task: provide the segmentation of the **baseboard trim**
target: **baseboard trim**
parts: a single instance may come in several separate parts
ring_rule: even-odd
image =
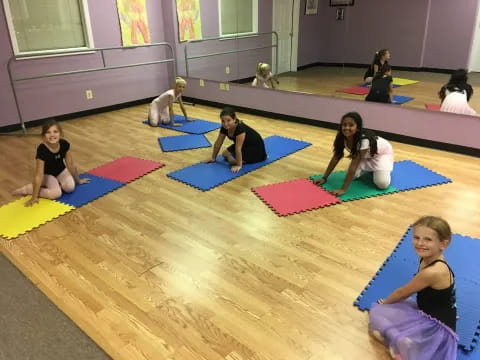
[[[256,109],[227,104],[189,97],[184,97],[184,100],[201,105],[203,105],[220,108],[220,109],[226,106],[231,106],[240,112],[292,122],[310,125],[329,129],[338,130],[338,124],[323,121],[277,113],[270,112]],[[480,157],[480,149],[468,147],[460,145],[446,143],[424,139],[408,136],[372,129],[380,136],[384,137],[390,140],[407,144],[429,148],[467,155],[476,157]]]
[[[105,112],[117,110],[133,106],[149,103],[155,98],[153,97],[150,98],[142,99],[124,103],[107,106],[78,112],[72,113],[49,117],[31,121],[25,123],[26,128],[30,128],[42,125],[46,120],[50,119],[54,119],[59,122],[97,114]],[[21,125],[18,123],[1,127],[0,128],[0,133],[7,133],[15,131],[21,130]]]
[[[349,63],[340,63],[318,62],[308,64],[297,67],[297,71],[305,70],[306,69],[319,66],[326,67],[339,67],[346,66],[344,67],[362,68],[366,68],[371,64]],[[405,71],[420,72],[425,72],[440,73],[451,74],[454,70],[450,69],[419,67],[396,66],[392,66],[393,70]]]

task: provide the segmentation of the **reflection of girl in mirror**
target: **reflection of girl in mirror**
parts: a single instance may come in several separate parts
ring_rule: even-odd
[[[278,79],[274,76],[273,75],[271,71],[270,65],[266,63],[258,63],[256,71],[256,75],[255,78],[252,83],[252,86],[255,86],[269,88],[275,88],[274,83],[273,84],[274,80],[278,85],[279,83]],[[270,86],[267,84],[270,83]]]
[[[396,289],[386,299],[380,299],[372,307],[369,314],[370,320],[369,329],[373,336],[387,346],[393,359],[410,360],[429,359],[456,360],[457,356],[458,336],[455,332],[457,318],[455,280],[453,272],[443,255],[444,250],[450,245],[452,235],[450,225],[441,218],[433,216],[425,216],[413,223],[413,247],[419,258],[418,271],[411,281]],[[417,295],[416,300],[411,297]]]
[[[256,163],[266,160],[267,156],[264,142],[260,134],[237,118],[235,112],[232,108],[226,107],[221,111],[220,116],[222,124],[218,137],[214,145],[212,156],[207,163],[215,162],[219,151],[226,137],[235,142],[227,148],[221,155],[230,163],[232,172],[238,172],[245,163]]]
[[[476,115],[476,112],[470,106],[468,102],[473,94],[473,88],[468,82],[467,70],[459,69],[453,72],[448,83],[442,87],[439,92],[439,96],[442,101],[440,111],[469,115]]]
[[[375,53],[372,63],[367,70],[364,75],[364,81],[367,83],[371,83],[375,74],[376,74],[381,71],[384,64],[388,64],[388,60],[390,59],[390,53],[388,49],[382,49]]]
[[[315,180],[315,184],[322,185],[328,181],[328,177],[343,157],[345,148],[350,154],[351,163],[348,168],[342,188],[331,192],[335,195],[342,195],[347,192],[349,186],[353,179],[360,177],[363,172],[373,172],[373,183],[380,189],[386,189],[390,185],[391,179],[391,172],[393,169],[393,150],[391,144],[386,140],[377,136],[371,131],[363,128],[363,121],[360,115],[356,112],[350,112],[343,116],[340,124],[340,128],[334,141],[333,148],[334,153],[322,178]]]
[[[373,78],[370,90],[365,100],[367,101],[387,103],[392,103],[393,85],[393,79],[391,75],[391,66],[387,63],[385,63]]]

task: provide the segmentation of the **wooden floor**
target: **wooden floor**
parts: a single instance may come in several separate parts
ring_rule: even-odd
[[[365,69],[344,67],[325,67],[317,66],[297,72],[284,73],[279,76],[280,84],[275,86],[279,89],[290,91],[296,91],[341,98],[354,99],[364,101],[365,95],[356,95],[337,92],[335,90],[361,85]],[[420,83],[394,88],[394,95],[409,96],[415,98],[401,106],[405,107],[409,107],[425,109],[425,104],[439,104],[438,92],[443,85],[448,82],[450,75],[438,73],[424,72],[398,71],[394,70],[392,76],[397,77],[420,81]],[[480,92],[480,73],[469,73],[469,83],[474,87],[474,94],[470,101],[470,105],[478,112],[480,112],[480,95],[474,95]]]
[[[165,167],[12,241],[0,240],[0,250],[93,339],[115,359],[224,360],[286,360],[387,359],[385,349],[367,335],[367,315],[353,307],[352,303],[412,222],[421,215],[432,214],[446,217],[456,232],[480,238],[480,194],[479,190],[480,162],[472,157],[397,143],[393,143],[396,160],[411,159],[453,179],[454,183],[347,203],[287,217],[278,217],[250,191],[251,187],[304,177],[323,171],[330,156],[335,131],[254,116],[239,116],[265,136],[276,134],[312,142],[312,146],[210,191],[202,192],[166,177],[166,173],[210,157],[210,148],[162,154],[156,137],[180,134],[166,129],[153,129],[140,123],[148,113],[145,105],[64,122],[64,131],[80,169],[87,170],[124,155],[130,155],[166,162]],[[1,137],[2,170],[0,176],[0,204],[11,201],[10,190],[31,179],[37,138]],[[187,108],[193,117],[218,120],[219,109],[196,106]],[[212,142],[217,132],[206,134]],[[348,165],[345,159],[339,168]]]

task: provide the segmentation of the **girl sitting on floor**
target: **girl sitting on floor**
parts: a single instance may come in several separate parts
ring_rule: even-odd
[[[158,126],[159,123],[164,124],[170,124],[174,126],[181,126],[181,124],[174,122],[174,117],[173,104],[177,100],[183,113],[186,121],[189,121],[182,99],[182,95],[186,86],[186,82],[182,77],[177,77],[175,81],[175,85],[173,89],[168,90],[153,100],[150,106],[148,118],[149,124],[152,126]]]
[[[67,140],[63,139],[63,133],[59,124],[55,120],[50,120],[43,125],[42,130],[43,142],[37,147],[36,156],[36,169],[33,184],[27,184],[15,190],[12,195],[32,195],[30,199],[24,205],[29,206],[38,202],[39,197],[50,199],[56,199],[62,196],[62,191],[69,193],[74,191],[76,184],[82,184],[87,183],[90,179],[80,179],[70,150],[70,144]]]
[[[256,163],[266,160],[267,156],[264,142],[260,134],[237,118],[233,108],[226,107],[221,111],[220,116],[222,124],[218,137],[214,144],[212,156],[206,163],[215,162],[219,151],[226,137],[235,142],[227,148],[221,155],[232,165],[231,172],[238,172],[242,167],[244,163]]]
[[[417,274],[409,283],[395,290],[385,299],[378,299],[378,305],[373,305],[369,315],[370,321],[369,328],[373,336],[387,346],[393,359],[398,360],[431,360],[435,359],[450,360],[457,360],[457,347],[458,337],[455,332],[457,315],[456,308],[455,277],[452,270],[447,263],[443,253],[451,241],[451,230],[449,224],[443,219],[432,216],[425,216],[416,221],[413,228],[413,246],[420,260]],[[416,300],[408,298],[416,293]]]

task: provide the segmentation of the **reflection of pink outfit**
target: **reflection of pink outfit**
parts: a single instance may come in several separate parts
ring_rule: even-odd
[[[459,92],[459,91],[450,92],[446,89],[446,95],[441,105],[440,111],[468,115],[476,115],[476,111],[472,109],[468,103],[466,91]]]
[[[171,89],[161,94],[159,97],[158,97],[153,100],[150,106],[149,115],[149,120],[150,124],[155,126],[159,123],[170,123],[169,102],[176,102],[181,95],[180,94],[175,97],[174,89]]]
[[[252,83],[252,86],[264,87],[265,88],[270,88],[270,86],[268,86],[267,82],[272,79],[273,76],[271,71],[266,75],[266,77],[264,77],[257,73],[255,78]]]

